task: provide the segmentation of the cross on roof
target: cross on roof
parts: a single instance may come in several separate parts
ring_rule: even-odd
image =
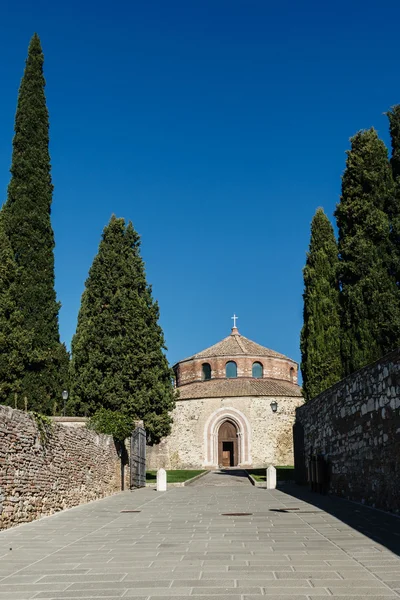
[[[236,329],[236,321],[238,318],[239,317],[234,314],[234,316],[230,318],[234,320],[234,326]]]

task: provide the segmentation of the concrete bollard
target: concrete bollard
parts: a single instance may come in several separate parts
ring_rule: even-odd
[[[167,477],[166,470],[162,468],[159,468],[157,472],[157,491],[167,491]]]
[[[267,489],[276,489],[276,468],[271,465],[267,468],[266,473]]]

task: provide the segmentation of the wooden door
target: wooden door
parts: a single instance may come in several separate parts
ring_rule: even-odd
[[[233,442],[231,441],[223,441],[222,444],[222,466],[227,467],[234,466],[234,453]]]
[[[226,421],[220,426],[218,434],[218,464],[227,467],[238,466],[238,455],[237,432],[236,426],[231,421]]]

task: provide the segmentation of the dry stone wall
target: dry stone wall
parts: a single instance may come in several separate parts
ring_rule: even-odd
[[[69,427],[54,423],[46,440],[36,421],[30,414],[0,405],[0,529],[5,528],[21,523],[118,492],[121,488],[120,461],[112,437],[103,435],[98,435],[84,427],[79,428]]]
[[[295,447],[295,464],[298,473],[306,473],[311,453],[324,454],[330,464],[330,491],[334,494],[387,510],[399,512],[400,508],[400,351],[395,351],[376,362],[351,375],[296,410]]]

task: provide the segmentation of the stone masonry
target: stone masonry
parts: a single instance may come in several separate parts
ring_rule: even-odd
[[[217,464],[207,464],[207,436],[213,434],[206,425],[220,414],[226,414],[227,418],[234,418],[238,415],[242,415],[243,428],[240,434],[240,441],[247,446],[248,452],[241,457],[240,466],[288,465],[293,464],[293,444],[292,431],[295,409],[304,402],[301,397],[268,397],[244,397],[224,398],[220,397],[177,401],[173,416],[172,434],[158,445],[147,449],[147,468],[214,468]],[[269,405],[274,401],[278,403],[277,413],[273,413]]]
[[[50,431],[50,435],[45,439],[34,417],[27,413],[0,405],[0,529],[5,528],[46,515],[118,492],[121,488],[120,461],[112,437],[103,435],[98,435],[84,427],[79,428],[69,427],[54,423]]]
[[[309,457],[312,453],[323,454],[330,462],[330,491],[334,494],[384,509],[399,512],[400,508],[400,350],[396,351],[369,365],[348,377],[297,409],[296,414],[296,429],[295,464],[299,473],[307,471]]]
[[[159,444],[148,449],[147,460],[149,468],[155,469],[162,467],[171,469],[194,468],[212,469],[222,465],[234,467],[263,467],[269,464],[280,465],[293,464],[293,446],[292,431],[296,408],[304,402],[300,388],[297,384],[298,364],[284,355],[261,345],[240,334],[237,327],[233,327],[230,335],[213,345],[175,364],[174,369],[178,396],[175,409],[172,414],[173,422],[170,435]],[[228,423],[231,432],[229,441],[223,440]]]

